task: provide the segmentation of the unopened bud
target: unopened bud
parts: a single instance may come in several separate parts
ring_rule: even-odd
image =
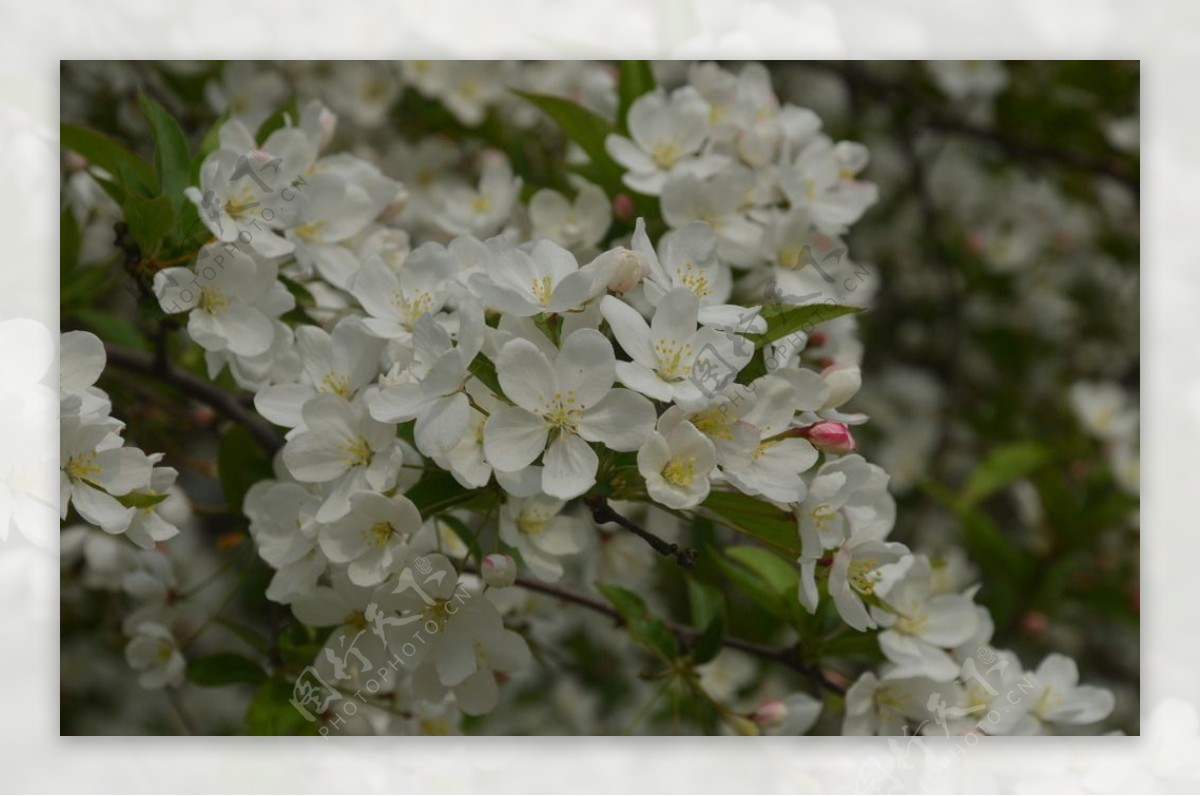
[[[615,216],[622,221],[628,221],[633,218],[635,211],[635,206],[633,200],[628,194],[620,193],[613,198],[612,203],[612,209]]]
[[[649,264],[644,257],[630,249],[619,247],[602,254],[596,259],[596,267],[607,273],[607,289],[616,293],[624,293],[636,287],[650,272]]]
[[[517,569],[515,561],[511,556],[500,554],[491,554],[484,558],[481,569],[482,577],[487,585],[496,588],[505,588],[512,585],[516,581]]]
[[[743,736],[756,736],[760,735],[758,727],[753,721],[743,716],[732,715],[725,717],[736,733]]]
[[[787,707],[781,700],[771,700],[761,704],[753,714],[753,721],[760,727],[771,729],[781,726],[787,718],[788,712]]]
[[[856,443],[848,427],[841,423],[830,421],[823,421],[807,428],[805,435],[814,446],[821,450],[840,455],[848,454],[856,451]]]

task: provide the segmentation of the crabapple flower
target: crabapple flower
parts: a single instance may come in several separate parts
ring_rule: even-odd
[[[260,481],[247,490],[242,509],[250,521],[249,530],[255,541],[260,557],[276,571],[265,593],[268,599],[285,604],[313,590],[330,563],[318,545],[319,525],[314,518],[322,500],[307,488],[297,483],[269,481]]]
[[[701,96],[691,87],[682,87],[669,96],[661,89],[642,95],[630,107],[628,117],[629,138],[613,133],[605,139],[606,150],[626,171],[622,181],[637,192],[655,196],[660,194],[669,176],[682,172],[706,176],[713,174],[729,161],[724,156],[701,153],[708,131],[709,107]]]
[[[211,243],[201,251],[194,268],[167,267],[154,275],[153,290],[164,312],[171,314],[188,311],[188,332],[197,343],[209,351],[228,351],[236,355],[249,357],[264,354],[271,346],[276,333],[270,317],[291,309],[295,300],[276,279],[277,268],[273,264],[259,260],[233,246]]]
[[[871,537],[854,535],[833,554],[829,570],[828,591],[840,616],[851,627],[862,632],[878,626],[864,604],[864,599],[873,600],[886,598],[890,590],[904,575],[911,566],[913,559],[907,547],[899,542],[884,542]],[[802,574],[799,595],[800,602],[812,613],[817,605],[817,592],[810,569],[802,568],[810,562],[801,558]]]
[[[540,580],[553,582],[562,578],[563,568],[560,557],[580,553],[586,547],[587,527],[580,520],[562,513],[566,501],[543,496],[509,499],[500,510],[500,538],[505,544],[517,549],[525,566]]]
[[[517,575],[517,565],[511,556],[500,554],[492,554],[485,557],[481,565],[481,574],[488,587],[495,588],[507,588],[515,583]]]
[[[407,256],[398,272],[386,264],[380,256],[374,255],[366,260],[352,282],[351,292],[369,314],[362,322],[370,332],[382,338],[408,341],[415,325],[421,318],[439,311],[449,296],[448,285],[454,278],[454,268],[445,248],[434,242],[419,247]]]
[[[928,705],[933,695],[952,705],[961,704],[961,687],[952,683],[937,683],[926,678],[910,678],[881,681],[873,672],[867,671],[846,692],[846,711],[841,734],[849,736],[902,736],[919,723],[913,719],[930,715]]]
[[[403,450],[397,442],[394,425],[382,423],[370,417],[361,401],[349,402],[337,395],[323,394],[308,401],[302,408],[303,429],[289,439],[282,450],[282,460],[294,478],[302,483],[329,484],[329,491],[315,516],[316,521],[326,523],[344,516],[350,509],[350,495],[363,490],[385,491],[394,485],[403,459]]]
[[[668,430],[660,429],[650,433],[638,451],[637,459],[638,469],[645,481],[647,490],[651,498],[672,509],[694,508],[706,499],[710,490],[710,478],[716,465],[716,451],[713,443],[690,422],[681,420]]]
[[[592,251],[599,243],[611,224],[612,212],[607,195],[598,187],[590,183],[582,183],[573,202],[552,189],[540,189],[530,200],[529,209],[533,239],[548,239],[574,252]]]
[[[632,391],[612,387],[615,374],[615,358],[611,343],[595,329],[580,329],[567,337],[552,364],[538,347],[524,338],[507,341],[496,359],[498,377],[505,394],[516,406],[502,406],[490,415],[485,426],[483,450],[495,469],[510,472],[526,469],[545,451],[542,485],[545,494],[564,500],[581,495],[594,485],[599,459],[587,442],[599,442],[616,451],[635,451],[653,426],[655,413],[652,403]]]
[[[339,519],[323,527],[319,534],[320,548],[332,563],[347,565],[347,573],[352,583],[361,586],[374,586],[382,583],[391,572],[407,564],[410,553],[410,542],[422,528],[422,517],[413,502],[402,495],[386,497],[377,493],[364,491],[351,495],[349,512]]]
[[[1078,725],[1090,724],[1104,719],[1112,713],[1115,703],[1112,692],[1104,688],[1078,685],[1079,677],[1077,665],[1072,658],[1056,653],[1046,656],[1035,671],[1027,675],[1034,687],[1027,693],[1027,699],[1031,699],[1030,716],[1037,720],[1043,728],[1057,724]]]
[[[438,225],[449,235],[473,235],[481,238],[498,233],[511,214],[518,199],[522,180],[514,176],[507,159],[489,159],[485,165],[477,189],[462,187],[449,190],[440,213],[436,217]]]
[[[747,461],[742,466],[725,471],[726,479],[741,491],[751,495],[759,495],[781,504],[801,502],[806,495],[807,485],[800,475],[818,461],[818,452],[807,439],[786,436],[797,408],[795,390],[787,380],[769,375],[756,380],[752,385],[756,398],[754,405],[741,419],[758,430],[759,438]]]
[[[605,290],[608,280],[607,274],[597,268],[580,268],[573,254],[557,244],[543,239],[528,246],[513,247],[502,242],[489,243],[493,260],[487,271],[471,275],[469,282],[472,290],[491,308],[516,317],[529,317],[543,313],[563,313],[578,309]]]
[[[160,624],[147,622],[138,626],[135,634],[125,648],[125,658],[130,667],[139,672],[138,683],[145,689],[155,689],[180,686],[184,681],[186,662],[170,630]]]
[[[718,358],[738,372],[749,360],[754,348],[737,335],[725,333],[711,327],[697,327],[700,305],[696,295],[688,288],[678,287],[665,294],[656,307],[650,324],[631,306],[612,296],[606,296],[600,303],[601,311],[631,362],[617,362],[616,374],[623,384],[655,400],[676,402],[685,409],[700,409],[708,402],[693,376],[698,364],[711,367]]]
[[[765,734],[784,736],[804,735],[814,726],[822,711],[822,703],[807,693],[800,692],[789,695],[782,700],[772,700],[762,703],[753,714],[752,719]]]
[[[62,519],[66,518],[69,507],[73,506],[80,516],[111,534],[122,533],[128,528],[138,510],[122,504],[117,498],[149,486],[152,472],[152,462],[140,449],[123,447],[123,441],[107,423],[84,423],[77,418],[62,418],[60,429],[60,500]]]

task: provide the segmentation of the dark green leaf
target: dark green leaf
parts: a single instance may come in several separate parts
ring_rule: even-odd
[[[150,508],[162,502],[167,498],[167,494],[148,494],[135,492],[120,496],[116,496],[117,501],[127,508]]]
[[[264,682],[250,704],[244,719],[246,733],[252,735],[271,735],[278,736],[301,735],[314,735],[318,733],[318,722],[308,720],[292,702],[294,690],[294,684],[280,677],[274,677]]]
[[[799,572],[794,564],[761,547],[749,546],[737,546],[724,549],[726,555],[747,567],[761,578],[773,591],[789,600],[797,596],[799,584]]]
[[[267,674],[260,665],[240,655],[225,652],[192,659],[187,663],[187,678],[189,682],[202,686],[220,686],[243,683],[256,684],[263,683],[267,678]]]
[[[171,201],[167,197],[161,196],[151,199],[131,194],[126,197],[124,208],[126,220],[131,235],[145,254],[156,251],[167,234],[171,231],[175,216]]]
[[[498,396],[503,397],[503,391],[499,382],[497,372],[494,363],[482,354],[478,354],[472,362],[469,369],[471,373]]]
[[[64,208],[60,215],[60,277],[71,273],[78,265],[80,241],[80,229],[70,208]]]
[[[634,640],[666,662],[671,663],[677,657],[678,651],[676,638],[669,628],[658,619],[651,615],[645,603],[640,596],[628,590],[615,586],[599,584],[598,588],[614,607],[622,619],[630,635]]]
[[[73,313],[83,327],[94,333],[103,340],[139,350],[150,350],[143,335],[125,319],[111,313],[84,307]]]
[[[960,500],[967,506],[975,505],[995,492],[1038,469],[1049,460],[1049,451],[1039,443],[1028,441],[1010,444],[992,451],[984,461],[975,469],[960,495]]]
[[[649,60],[621,60],[618,65],[618,94],[619,100],[618,125],[621,130],[627,131],[627,116],[630,107],[637,98],[654,90],[656,84]]]
[[[753,497],[734,492],[713,492],[701,507],[712,514],[717,522],[768,545],[791,558],[799,557],[800,552],[798,532],[794,518],[771,504]]]
[[[146,94],[139,94],[139,104],[150,125],[155,145],[155,166],[158,178],[158,193],[170,200],[176,215],[180,214],[186,199],[183,194],[190,181],[190,162],[187,141],[178,123],[168,111]]]
[[[762,334],[753,334],[745,335],[759,348],[799,331],[810,335],[816,325],[849,314],[862,312],[864,308],[820,302],[794,306],[774,305],[764,308],[763,315],[767,322],[767,331]]]
[[[218,470],[227,505],[231,510],[240,512],[245,494],[254,483],[273,477],[273,471],[270,458],[256,441],[251,433],[242,426],[235,426],[222,438],[217,457]]]
[[[610,192],[620,188],[622,171],[605,150],[605,138],[614,131],[611,124],[590,110],[570,100],[560,97],[517,91],[518,95],[528,100],[554,120],[569,139],[580,146],[595,167],[591,179]]]
[[[125,163],[137,175],[139,183],[144,186],[153,185],[154,175],[151,167],[122,145],[102,133],[80,125],[65,123],[60,126],[60,143],[63,148],[76,152],[92,163],[115,177],[120,173],[119,163]]]

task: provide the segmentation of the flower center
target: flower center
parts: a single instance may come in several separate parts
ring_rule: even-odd
[[[358,436],[338,447],[344,452],[343,461],[350,466],[364,466],[369,464],[371,459],[372,453],[368,442],[364,437]]]
[[[700,298],[704,298],[711,294],[710,282],[706,274],[695,267],[693,263],[689,261],[681,268],[675,268],[676,280],[678,284],[686,287]]]
[[[95,454],[91,453],[77,454],[69,458],[66,467],[66,471],[69,477],[74,480],[79,480],[90,481],[93,477],[101,472],[102,468],[94,463]]]
[[[695,478],[696,456],[681,456],[670,460],[661,473],[664,479],[673,485],[684,488],[690,487]]]
[[[378,548],[382,548],[386,546],[395,532],[395,529],[389,523],[383,522],[378,522],[371,526],[365,534],[368,544]]]
[[[545,306],[549,303],[553,288],[551,275],[533,278],[531,285],[531,292],[539,305]]]
[[[661,139],[656,141],[650,153],[652,159],[658,168],[662,170],[669,170],[679,160],[683,153],[679,143],[673,139]]]
[[[535,509],[528,509],[521,512],[516,521],[517,528],[522,532],[532,536],[538,536],[545,532],[549,525],[551,517],[546,512]]]
[[[297,236],[306,241],[314,243],[318,243],[323,242],[323,237],[320,232],[320,230],[326,222],[318,220],[300,225],[295,231]]]
[[[472,200],[471,205],[474,212],[478,214],[485,214],[491,210],[493,204],[489,194],[484,193]]]
[[[202,289],[199,301],[199,305],[200,309],[209,314],[214,315],[228,307],[229,301],[225,294],[217,288],[212,286],[207,286]]]
[[[405,322],[412,325],[432,309],[434,302],[433,294],[421,289],[416,289],[411,292],[411,297],[407,297],[398,290],[393,290],[392,302],[399,312]]]
[[[876,558],[854,559],[849,566],[848,578],[853,588],[861,594],[870,596],[874,594],[875,586],[882,577],[876,570]]]
[[[821,503],[809,511],[811,520],[818,530],[823,532],[828,530],[831,523],[836,516],[836,510],[827,503]]]
[[[681,342],[673,339],[660,339],[655,341],[654,349],[658,359],[657,373],[665,380],[677,380],[690,376],[695,358],[691,342],[687,341]]]
[[[715,406],[691,416],[690,421],[699,431],[711,439],[728,440],[733,439],[732,422],[726,413],[721,411],[719,407]]]
[[[576,433],[578,429],[578,424],[583,412],[584,407],[576,402],[575,390],[568,390],[565,394],[560,391],[555,391],[540,413],[546,426],[559,429],[566,433]]]
[[[317,388],[319,392],[333,394],[337,395],[347,400],[351,400],[352,394],[349,384],[348,378],[341,375],[333,371],[329,371],[325,376]]]

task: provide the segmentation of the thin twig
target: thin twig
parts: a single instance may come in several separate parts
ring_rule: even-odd
[[[800,645],[782,649],[777,649],[746,640],[733,637],[723,637],[720,642],[722,646],[737,650],[784,666],[805,676],[823,688],[839,694],[845,694],[845,686],[830,674],[822,670],[819,666],[805,663],[802,659],[802,650]],[[623,621],[621,615],[611,606],[597,599],[554,585],[519,577],[513,584],[523,589],[543,594],[565,602],[577,605],[610,618],[620,625]],[[661,617],[663,624],[685,648],[693,644],[702,631]],[[478,572],[473,568],[467,567],[467,571]]]
[[[153,355],[105,342],[108,363],[128,371],[141,373],[178,388],[190,397],[207,405],[230,420],[245,427],[262,447],[272,455],[283,446],[283,438],[274,427],[248,407],[235,395],[168,362],[157,364]]]
[[[688,569],[694,567],[699,552],[693,548],[680,548],[677,544],[668,542],[648,531],[612,509],[604,498],[597,497],[587,499],[587,503],[591,509],[594,521],[598,524],[614,523],[642,538],[660,555],[674,557],[679,565]]]

